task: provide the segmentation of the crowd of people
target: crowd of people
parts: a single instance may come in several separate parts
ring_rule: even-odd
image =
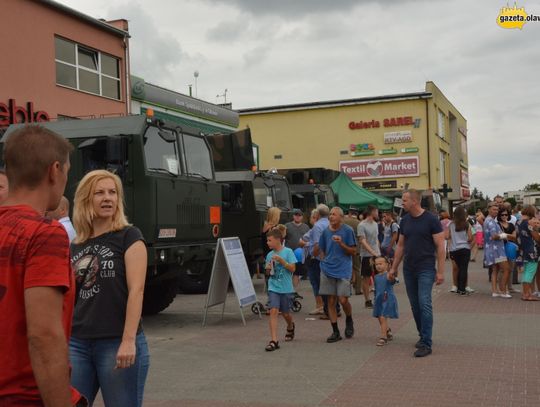
[[[3,321],[0,327],[0,405],[91,406],[99,389],[107,406],[141,406],[150,359],[141,319],[147,259],[145,242],[140,230],[129,223],[124,213],[122,183],[119,177],[105,169],[88,172],[78,183],[73,202],[73,224],[69,217],[70,202],[63,196],[70,166],[71,143],[41,126],[29,125],[14,132],[3,145],[6,170],[0,170],[0,312]],[[345,214],[342,208],[319,205],[309,214],[309,228],[300,209],[294,209],[292,222],[280,224],[281,210],[270,208],[260,235],[265,253],[263,266],[267,279],[270,339],[264,350],[271,352],[279,349],[278,321],[280,314],[286,322],[285,341],[293,341],[297,332],[290,308],[301,276],[308,276],[317,306],[310,314],[330,321],[331,331],[325,342],[334,343],[343,340],[337,318],[345,314],[344,337],[353,338],[355,330],[350,296],[363,294],[365,306],[379,322],[380,332],[375,344],[383,347],[394,337],[388,321],[400,315],[393,286],[399,281],[398,268],[403,262],[403,278],[419,337],[414,357],[425,357],[432,353],[433,308],[432,287],[444,283],[445,261],[448,255],[452,264],[452,291],[464,297],[474,292],[468,281],[468,263],[476,260],[478,250],[483,248],[483,261],[491,281],[491,297],[508,299],[520,291],[515,287],[521,275],[521,300],[540,301],[540,274],[537,270],[540,220],[536,207],[513,208],[499,196],[471,218],[464,207],[457,207],[451,215],[443,211],[439,217],[421,207],[421,192],[407,189],[402,196],[404,214],[399,220],[391,211],[380,213],[376,207],[368,206],[360,215],[358,208],[350,207]]]

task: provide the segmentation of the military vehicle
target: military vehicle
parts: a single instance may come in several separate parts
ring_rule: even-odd
[[[306,168],[302,169],[278,169],[279,174],[285,176],[290,186],[293,207],[302,209],[307,222],[310,215],[310,211],[320,204],[327,204],[330,208],[337,205],[337,199],[332,189],[329,184],[339,175],[338,171],[322,168]]]
[[[268,209],[274,206],[282,210],[281,223],[288,222],[292,216],[292,209],[290,189],[286,178],[275,171],[257,171],[254,156],[250,130],[246,129],[235,133],[221,134],[214,134],[207,137],[212,150],[216,175],[216,180],[222,185],[222,228],[221,237],[238,236],[241,240],[248,265],[252,274],[256,271],[257,262],[263,253],[262,246],[261,232]]]
[[[129,221],[140,228],[146,240],[148,255],[148,267],[143,308],[144,314],[153,314],[162,311],[173,301],[179,287],[185,292],[203,292],[207,290],[217,238],[221,232],[221,187],[215,180],[211,150],[206,139],[197,129],[179,126],[137,114],[137,116],[41,123],[46,127],[67,138],[76,147],[71,157],[71,167],[66,193],[67,198],[72,201],[77,184],[84,174],[95,169],[107,169],[116,173],[123,181],[126,211]],[[4,140],[18,125],[14,125],[7,129]]]

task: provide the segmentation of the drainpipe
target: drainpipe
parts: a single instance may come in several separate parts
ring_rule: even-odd
[[[425,99],[426,103],[426,121],[427,149],[428,170],[428,184],[430,189],[432,189],[431,173],[431,169],[430,148],[430,143],[429,122],[428,101],[428,99]]]
[[[124,39],[125,57],[125,65],[124,63],[125,71],[125,79],[126,97],[127,111],[127,115],[131,115],[131,99],[130,94],[131,96],[130,87],[130,72],[129,49],[129,40],[125,35]]]

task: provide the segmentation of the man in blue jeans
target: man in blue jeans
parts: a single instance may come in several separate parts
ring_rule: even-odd
[[[391,272],[396,276],[399,264],[404,260],[403,271],[407,294],[410,302],[414,318],[420,338],[416,345],[415,357],[423,357],[432,353],[432,334],[433,320],[432,299],[431,295],[433,283],[439,285],[444,282],[445,255],[444,234],[441,224],[436,216],[421,207],[421,193],[412,189],[404,192],[402,197],[403,201],[403,209],[408,212],[402,219],[400,225],[401,235],[396,250]]]

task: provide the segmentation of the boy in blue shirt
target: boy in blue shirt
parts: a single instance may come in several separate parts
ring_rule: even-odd
[[[351,296],[352,256],[357,252],[357,246],[355,233],[351,227],[343,223],[344,214],[342,208],[335,207],[330,211],[329,220],[329,226],[322,232],[315,255],[321,254],[321,270],[320,295],[328,295],[328,312],[333,332],[327,339],[328,344],[342,340],[338,327],[337,321],[336,302],[339,301],[346,315],[346,323],[345,334],[346,338],[351,338],[354,333],[351,304],[347,298]]]
[[[297,261],[293,251],[289,248],[283,246],[283,235],[279,229],[273,228],[267,234],[267,242],[268,246],[271,250],[266,257],[266,264],[265,268],[269,276],[268,285],[268,294],[270,313],[269,325],[270,329],[271,339],[265,349],[267,351],[273,351],[279,348],[279,342],[277,338],[277,332],[278,316],[280,311],[287,324],[287,331],[285,337],[285,341],[290,341],[294,339],[295,331],[295,327],[290,310],[292,296],[294,292],[292,276],[296,268],[295,264]]]

